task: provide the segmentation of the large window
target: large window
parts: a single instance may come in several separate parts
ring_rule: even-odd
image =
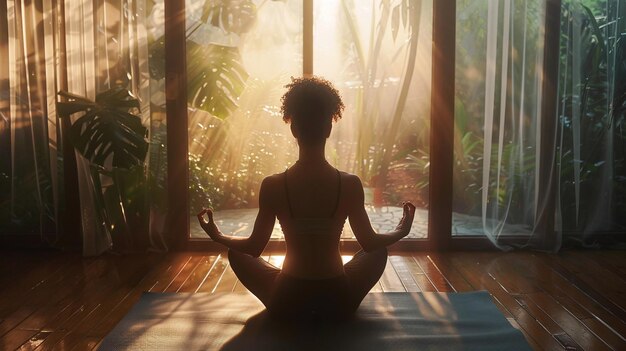
[[[431,1],[398,2],[376,1],[326,1],[314,1],[314,72],[335,81],[346,105],[345,118],[337,124],[327,147],[333,163],[341,169],[359,175],[364,184],[368,214],[375,230],[385,232],[393,230],[402,216],[401,201],[412,200],[417,206],[416,218],[409,238],[426,238],[428,229],[428,186],[430,95],[431,68],[432,8]],[[354,237],[347,224],[344,229],[344,237]]]
[[[378,231],[387,231],[397,224],[401,200],[410,199],[419,207],[411,236],[399,245],[406,248],[465,247],[470,243],[503,248],[513,244],[556,250],[570,239],[591,246],[606,238],[624,240],[626,202],[625,152],[626,83],[626,0],[124,0],[26,1],[0,1],[0,179],[0,237],[61,245],[82,243],[86,254],[95,254],[111,248],[166,250],[179,244],[213,247],[200,230],[192,216],[201,206],[213,206],[223,231],[246,236],[255,217],[260,179],[289,167],[297,157],[294,140],[279,114],[280,97],[291,76],[318,74],[335,82],[348,107],[326,146],[331,164],[360,176],[366,187],[368,215]],[[94,107],[116,122],[113,129],[76,121],[94,119]],[[347,225],[341,246],[358,248]],[[281,248],[281,234],[277,225],[270,247]],[[78,124],[81,139],[67,131]]]
[[[209,205],[217,212],[215,216],[223,232],[246,236],[250,233],[257,211],[259,185],[264,177],[282,171],[297,158],[297,147],[280,115],[280,98],[291,76],[300,76],[302,72],[302,1],[231,1],[221,6],[209,1],[200,0],[187,3],[187,87],[189,103],[189,158],[190,210],[192,214]],[[207,238],[193,215],[190,220],[192,237]],[[281,233],[277,226],[272,238],[280,237]]]
[[[428,183],[432,16],[431,1],[315,1],[310,13],[304,13],[303,1],[230,1],[219,6],[205,0],[187,2],[187,88],[189,107],[189,158],[190,210],[192,214],[208,204],[216,210],[216,220],[224,232],[244,236],[250,235],[257,211],[259,186],[263,177],[283,171],[297,159],[297,144],[280,116],[280,98],[292,76],[303,75],[303,61],[313,62],[313,73],[331,80],[341,92],[346,108],[343,119],[336,124],[326,147],[329,162],[340,169],[359,175],[365,186],[367,209],[374,228],[381,232],[394,230],[402,214],[401,201],[410,199],[419,207],[410,238],[426,238],[428,229]],[[305,24],[303,16],[313,16],[313,51],[303,51]],[[207,238],[192,215],[190,225],[191,238]],[[355,237],[347,224],[342,235],[346,240]],[[277,222],[272,239],[283,238]]]
[[[513,1],[477,1],[457,0],[455,103],[453,202],[452,236],[477,236],[488,235],[495,239],[504,236],[528,236],[534,228],[537,196],[538,160],[542,87],[542,75],[544,47],[545,2],[537,0]]]

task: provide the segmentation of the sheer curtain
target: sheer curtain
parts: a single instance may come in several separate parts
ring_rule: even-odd
[[[551,251],[558,251],[563,243],[583,245],[612,244],[625,229],[626,197],[625,138],[624,123],[626,88],[626,3],[619,0],[597,1],[563,0],[561,10],[558,97],[558,111],[549,115],[541,115],[545,19],[545,2],[536,0],[508,0],[470,1],[458,0],[457,5],[457,88],[453,235],[485,235],[498,248],[506,250],[519,246]],[[541,134],[547,132],[540,128],[543,118],[556,119],[556,145],[540,146]],[[551,231],[538,227],[541,216],[554,216],[556,240],[546,240]],[[547,175],[556,175],[556,190],[540,193],[540,185]],[[554,155],[556,162],[548,169],[540,169],[540,156]],[[556,197],[556,208],[545,207],[548,199]]]
[[[543,42],[544,10],[541,5],[530,1],[506,1],[490,1],[488,7],[488,16],[484,132],[482,175],[481,212],[484,231],[488,238],[499,248],[508,248],[500,243],[500,238],[506,234],[505,227],[507,223],[521,224],[529,229],[529,235],[542,234],[536,232],[537,216],[537,205],[543,201],[539,197],[548,194],[538,194],[540,135],[541,77],[543,66]]]
[[[622,232],[626,229],[626,137],[624,125],[626,106],[626,5],[624,0],[562,0],[558,113],[541,116],[545,0],[457,0],[457,60],[453,235],[484,235],[503,250],[518,245],[554,251],[560,249],[561,239],[546,246],[541,239],[547,233],[536,226],[540,216],[555,216],[559,238],[588,246],[604,242],[600,234]],[[70,190],[64,188],[65,166],[62,123],[56,111],[57,91],[65,90],[94,99],[96,94],[116,85],[123,85],[141,99],[141,119],[150,132],[150,152],[134,196],[144,204],[125,214],[145,219],[129,226],[137,230],[122,231],[105,224],[103,206],[96,203],[114,181],[108,177],[97,178],[104,188],[95,186],[89,162],[76,152],[79,196],[80,200],[83,253],[90,256],[108,250],[167,250],[164,232],[167,208],[164,196],[166,148],[163,79],[153,72],[162,70],[163,61],[154,60],[151,44],[158,42],[163,32],[162,0],[32,0],[9,0],[0,2],[0,235],[19,237],[35,236],[54,245],[64,245],[66,196]],[[542,118],[557,119],[557,144],[548,149],[540,149]],[[554,193],[539,193],[540,174],[557,173],[558,187]],[[553,169],[539,170],[539,157],[546,154],[557,157]],[[543,206],[548,196],[557,196],[556,213]]]
[[[626,1],[619,0],[595,1],[563,0],[561,31],[559,98],[559,142],[557,153],[560,181],[558,200],[559,230],[563,232],[565,240],[590,245],[623,241],[626,224],[626,132],[624,127],[626,111]],[[622,232],[621,238],[614,236],[608,238],[597,235]]]
[[[0,167],[0,209],[2,233],[17,235],[39,234],[42,240],[54,245],[62,245],[64,233],[65,191],[71,191],[63,188],[63,135],[62,120],[56,111],[57,91],[64,90],[95,100],[96,94],[118,85],[124,86],[140,98],[142,123],[153,133],[163,118],[158,115],[159,104],[151,101],[152,89],[148,72],[148,46],[150,26],[162,25],[162,18],[147,18],[152,1],[138,0],[111,1],[107,0],[40,1],[8,0],[0,10],[0,93],[0,152],[2,156]],[[94,174],[88,160],[75,152],[80,203],[83,254],[95,255],[111,249],[127,251],[151,249],[162,250],[167,248],[163,237],[163,220],[158,213],[148,191],[142,196],[148,205],[143,209],[149,219],[133,228],[146,228],[141,233],[129,232],[116,234],[122,236],[147,235],[147,238],[120,238],[118,247],[114,247],[116,231],[105,223],[105,210],[97,200],[111,183],[111,179],[97,179],[102,187],[94,185]],[[150,170],[156,166],[151,163],[160,162],[155,156],[164,144],[151,142],[151,150],[143,174],[143,184],[154,184]]]
[[[538,194],[540,138],[543,60],[543,36],[545,16],[545,5],[543,1],[525,0],[459,1],[457,5],[457,88],[455,142],[453,235],[485,235],[496,246],[502,249],[510,249],[507,239],[520,236],[523,242],[541,234],[536,230],[538,217],[545,194]]]

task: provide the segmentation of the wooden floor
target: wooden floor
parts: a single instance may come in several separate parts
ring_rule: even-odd
[[[485,252],[417,253],[411,256],[392,255],[383,276],[373,291],[425,291],[458,292],[488,289],[496,304],[514,326],[522,331],[531,345],[538,350],[626,350],[626,251],[565,251],[558,255],[524,252],[503,253]],[[0,252],[0,350],[89,350],[94,348],[136,302],[143,291],[164,292],[203,292],[246,291],[238,281],[223,254],[181,253],[118,256],[106,255],[96,258],[83,259],[79,255],[44,252],[17,253]],[[277,254],[264,257],[277,266],[282,265],[283,255]]]

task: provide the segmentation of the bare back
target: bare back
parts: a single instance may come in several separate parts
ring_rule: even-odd
[[[284,232],[287,249],[283,270],[287,274],[298,277],[312,279],[321,279],[339,276],[343,273],[343,264],[339,249],[339,245],[341,234],[345,221],[355,204],[349,201],[357,198],[351,195],[354,191],[354,176],[344,172],[340,172],[329,165],[317,168],[296,165],[285,172],[271,176],[272,192],[275,201],[273,208]]]

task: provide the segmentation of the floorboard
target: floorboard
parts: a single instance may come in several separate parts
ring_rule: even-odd
[[[406,291],[399,276],[397,274],[391,262],[391,259],[388,259],[385,270],[380,280],[381,285],[384,292],[401,292]]]
[[[523,251],[507,253],[495,252],[441,252],[391,253],[381,280],[371,290],[375,292],[416,291],[462,292],[487,289],[495,303],[514,327],[520,329],[535,350],[626,350],[626,255],[618,251],[567,251],[557,254],[549,254]],[[246,290],[230,267],[224,252],[178,252],[160,255],[104,255],[94,258],[83,258],[75,254],[48,252],[10,252],[0,257],[0,350],[87,350],[95,348],[102,339],[128,311],[144,292],[242,292]],[[262,255],[266,261],[280,268],[284,260],[284,251]],[[342,256],[344,262],[350,261],[351,256]]]
[[[404,291],[411,292],[418,292],[422,291],[415,278],[415,275],[421,274],[415,272],[416,268],[416,264],[415,263],[410,256],[390,256],[389,259],[395,272],[399,278],[403,286]]]
[[[185,281],[178,290],[178,292],[193,293],[199,288],[205,278],[209,273],[211,269],[214,265],[217,258],[217,256],[211,255],[206,256],[202,256],[200,260],[194,269]]]
[[[410,258],[415,262],[418,267],[424,274],[434,289],[439,292],[453,292],[455,291],[448,280],[445,276],[437,267],[427,255],[417,255]]]

